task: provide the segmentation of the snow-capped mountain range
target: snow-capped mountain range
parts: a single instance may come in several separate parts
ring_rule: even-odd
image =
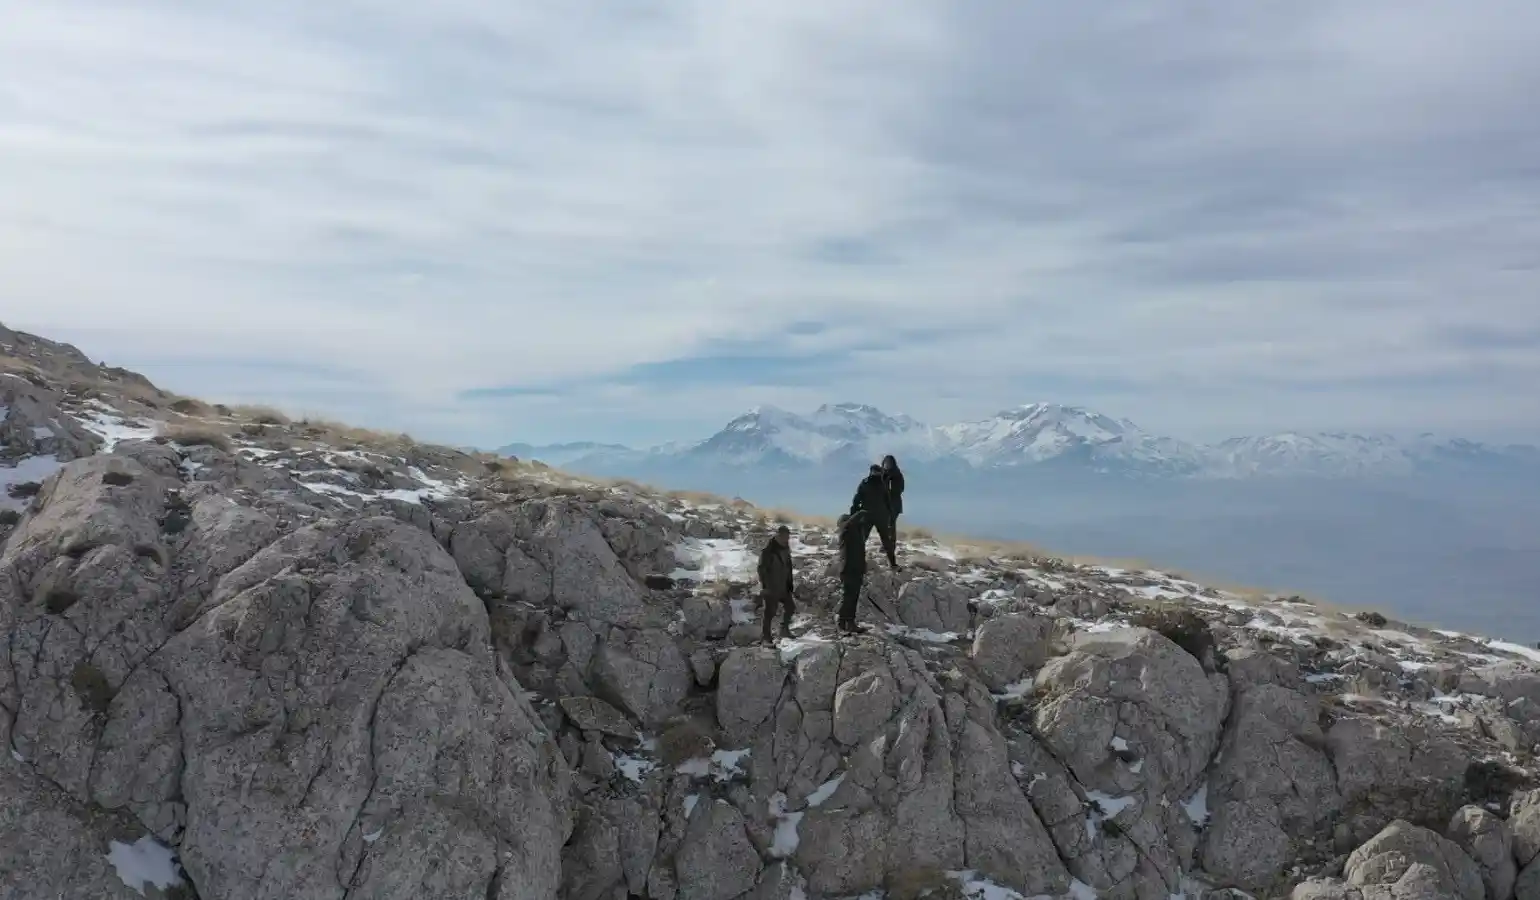
[[[639,450],[615,444],[574,443],[540,446],[512,443],[500,452],[557,466],[600,471],[616,471],[648,465],[672,463],[740,469],[789,468],[867,464],[891,452],[905,464],[949,464],[980,470],[1059,465],[1106,473],[1219,478],[1241,478],[1272,475],[1344,477],[1411,474],[1429,467],[1453,463],[1540,466],[1540,449],[1524,445],[1497,446],[1424,435],[1416,438],[1340,433],[1288,433],[1232,439],[1208,446],[1148,433],[1126,419],[1115,419],[1083,408],[1038,402],[1006,410],[984,420],[933,426],[903,415],[893,416],[866,404],[841,403],[822,406],[806,416],[766,405],[748,411],[705,440]]]

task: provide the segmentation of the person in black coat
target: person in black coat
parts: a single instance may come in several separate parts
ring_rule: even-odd
[[[899,567],[896,558],[896,534],[892,527],[893,515],[889,505],[889,493],[881,465],[872,464],[867,476],[859,485],[852,501],[851,515],[859,511],[865,513],[865,520],[862,526],[861,539],[863,548],[873,528],[878,531],[884,551],[891,565],[896,571]]]
[[[778,608],[783,612],[779,634],[781,638],[792,638],[791,622],[796,610],[794,598],[793,563],[790,547],[790,529],[782,525],[762,550],[759,558],[758,573],[761,585],[763,602],[762,621],[762,643],[772,644],[772,627]]]
[[[881,468],[887,490],[889,510],[891,514],[891,519],[895,532],[897,519],[903,510],[902,497],[905,487],[904,477],[893,455],[887,455],[882,459]]]
[[[865,511],[857,510],[849,515],[841,516],[838,522],[838,545],[836,562],[842,587],[842,597],[838,615],[838,631],[845,634],[858,633],[866,629],[856,624],[856,615],[866,572],[866,558],[865,549],[869,528]]]

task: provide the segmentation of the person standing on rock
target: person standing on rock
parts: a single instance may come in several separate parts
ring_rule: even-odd
[[[761,585],[763,603],[762,618],[762,641],[766,644],[772,643],[772,623],[778,607],[783,610],[779,634],[781,638],[791,638],[791,621],[795,612],[793,566],[790,548],[790,529],[782,525],[761,551],[758,566],[758,575]]]
[[[866,514],[861,534],[863,548],[873,528],[877,529],[885,553],[893,569],[899,569],[896,557],[896,535],[893,529],[893,516],[889,503],[889,492],[883,469],[879,464],[872,464],[867,476],[859,485],[852,501],[851,514],[862,511]]]
[[[859,509],[848,515],[841,516],[838,522],[839,533],[838,538],[837,561],[842,588],[842,598],[838,614],[838,631],[847,634],[861,633],[866,629],[856,624],[856,614],[866,572],[866,560],[865,547],[870,528],[866,511]]]
[[[896,536],[896,523],[903,510],[902,495],[905,489],[904,477],[893,455],[887,455],[882,459],[881,468],[887,490],[889,510],[891,515],[891,526]]]

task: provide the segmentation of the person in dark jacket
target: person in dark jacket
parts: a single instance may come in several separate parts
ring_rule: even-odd
[[[838,613],[837,628],[842,633],[860,633],[866,629],[856,624],[856,615],[866,572],[866,559],[865,548],[869,528],[867,524],[867,513],[862,509],[838,519],[838,542],[837,559],[842,587],[842,598]]]
[[[904,477],[893,455],[887,455],[882,459],[881,467],[888,496],[888,504],[894,529],[896,533],[896,523],[903,510],[902,497],[905,487]]]
[[[891,565],[896,571],[899,567],[896,558],[896,535],[892,526],[893,516],[889,504],[889,493],[881,465],[873,464],[867,476],[859,485],[852,501],[851,512],[864,511],[866,515],[862,533],[862,543],[864,547],[873,527],[878,531],[884,551]]]
[[[782,525],[761,551],[758,566],[758,574],[761,585],[763,602],[762,619],[762,641],[767,644],[772,643],[771,628],[778,606],[783,612],[779,635],[782,639],[791,637],[791,622],[795,612],[793,566],[790,548],[790,529]]]

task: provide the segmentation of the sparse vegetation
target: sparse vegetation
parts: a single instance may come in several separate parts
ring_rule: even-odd
[[[10,509],[0,510],[0,527],[9,527],[18,524],[22,516],[18,511]]]
[[[1132,624],[1160,633],[1194,657],[1208,670],[1212,671],[1217,663],[1215,642],[1207,621],[1185,606],[1172,603],[1161,603],[1139,611],[1132,617]]]
[[[209,446],[228,452],[234,448],[229,434],[212,424],[182,424],[169,427],[161,436],[164,441],[182,446]]]
[[[290,423],[290,419],[280,411],[272,407],[256,405],[244,405],[233,407],[222,407],[228,410],[227,414],[254,424],[265,425],[286,425]]]
[[[191,398],[182,398],[170,404],[168,408],[177,413],[190,416],[206,416],[209,412],[207,405],[198,400]]]
[[[960,884],[936,866],[906,868],[890,875],[886,880],[885,891],[889,900],[955,900],[964,900],[965,895]]]
[[[715,740],[706,726],[694,718],[686,717],[676,721],[663,731],[658,740],[658,753],[665,764],[672,767],[689,760],[708,756],[715,749]]]

